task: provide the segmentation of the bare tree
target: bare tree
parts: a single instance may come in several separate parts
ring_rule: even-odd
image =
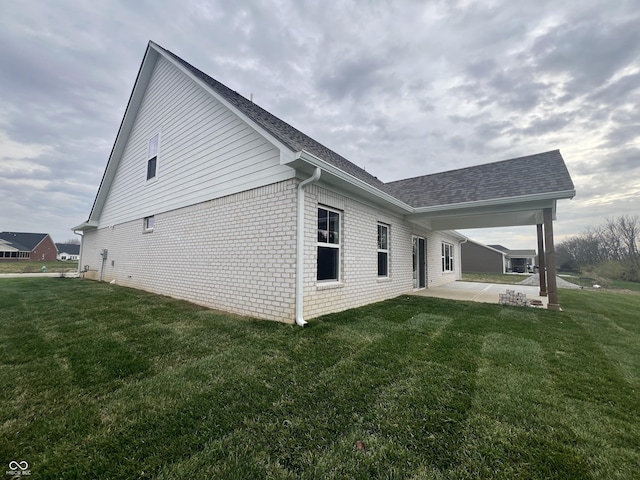
[[[626,215],[615,218],[607,218],[603,225],[585,230],[582,234],[572,237],[560,243],[557,247],[557,251],[567,258],[566,263],[581,267],[598,265],[607,262],[617,262],[622,266],[623,278],[640,282],[640,219],[637,215],[633,216]]]

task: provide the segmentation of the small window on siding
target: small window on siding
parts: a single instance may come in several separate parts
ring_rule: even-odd
[[[147,164],[147,180],[155,178],[157,173],[157,162],[159,147],[159,134],[155,134],[149,141],[148,147]]]
[[[318,211],[317,250],[317,280],[325,281],[330,280],[338,281],[340,277],[339,266],[340,268],[340,214],[339,212],[320,207]]]
[[[442,268],[443,272],[454,272],[454,248],[452,244],[447,243],[443,242],[442,245]]]
[[[144,232],[150,232],[154,230],[154,226],[155,222],[154,216],[144,217],[143,228]]]
[[[378,277],[389,277],[389,229],[388,225],[378,224],[378,248],[377,252],[378,260]]]

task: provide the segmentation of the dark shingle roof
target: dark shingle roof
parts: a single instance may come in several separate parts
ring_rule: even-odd
[[[208,86],[215,92],[293,152],[305,150],[344,172],[364,182],[389,194],[415,208],[440,206],[461,203],[549,193],[573,191],[574,187],[561,154],[558,150],[524,157],[386,183],[336,153],[193,66],[168,50],[156,45],[155,46]]]
[[[304,150],[314,155],[345,172],[377,188],[381,188],[384,184],[374,176],[285,122],[270,113],[251,101],[204,73],[168,50],[157,46],[182,65],[189,71],[227,101],[282,143],[295,152]]]
[[[59,253],[67,253],[71,255],[79,255],[80,248],[80,244],[56,243],[56,247]]]
[[[414,207],[429,207],[540,194],[570,191],[574,190],[574,186],[559,149],[549,152],[444,172],[391,182],[384,185],[385,191]]]
[[[32,251],[48,234],[36,233],[5,232],[0,232],[0,239],[4,240],[14,247],[21,251]]]

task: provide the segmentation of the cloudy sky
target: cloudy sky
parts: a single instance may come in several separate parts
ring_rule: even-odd
[[[353,1],[258,0],[231,2],[224,0],[105,0],[97,3],[80,0],[0,0],[0,231],[48,232],[58,243],[74,237],[70,229],[88,217],[148,41],[153,40],[245,96],[332,149],[386,181],[560,149],[577,188],[576,198],[558,202],[557,240],[621,214],[640,214],[640,9],[637,0]],[[519,248],[535,248],[535,226],[506,229],[462,231],[476,240]]]

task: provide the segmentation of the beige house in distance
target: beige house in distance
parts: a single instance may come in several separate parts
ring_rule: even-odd
[[[493,226],[542,224],[545,210],[555,215],[556,200],[575,196],[573,184],[559,150],[450,172],[385,183],[156,44],[149,43],[89,218],[73,230],[82,233],[80,268],[86,271],[86,277],[150,291],[239,314],[303,325],[312,318],[460,279],[460,242],[466,239],[454,229]],[[533,185],[519,180],[534,175],[545,177]],[[483,185],[478,176],[493,179]]]

